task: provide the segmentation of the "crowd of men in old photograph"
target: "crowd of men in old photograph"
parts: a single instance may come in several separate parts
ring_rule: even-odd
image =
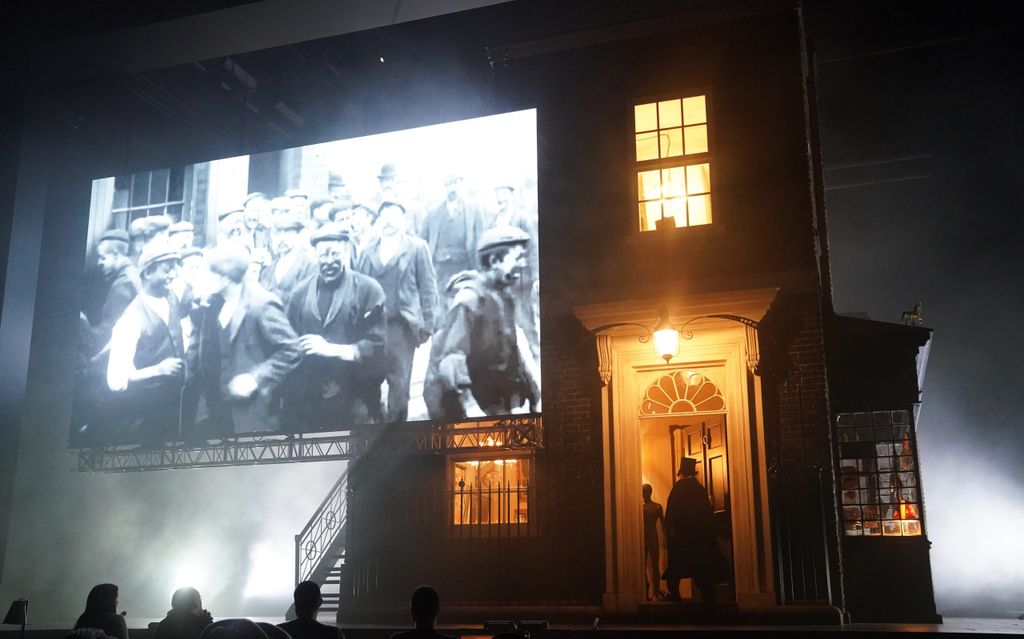
[[[340,176],[333,175],[320,200],[294,188],[278,198],[251,192],[237,208],[217,213],[215,242],[189,222],[157,214],[132,220],[128,229],[109,229],[96,238],[95,257],[104,281],[103,301],[81,314],[71,444],[198,442],[248,433],[335,430],[357,425],[425,419],[450,420],[540,411],[539,316],[536,212],[516,205],[515,187],[496,184],[491,207],[466,199],[461,176],[451,175],[444,179],[446,198],[434,207],[398,195],[393,165],[383,166],[375,202],[354,203]]]

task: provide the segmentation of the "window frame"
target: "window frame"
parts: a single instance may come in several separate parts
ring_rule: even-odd
[[[489,531],[485,537],[493,536],[489,533],[504,530],[515,530],[514,537],[522,537],[534,535],[537,528],[536,519],[536,492],[535,488],[536,468],[536,456],[532,450],[514,450],[510,449],[478,450],[455,453],[446,456],[445,465],[445,506],[446,527],[453,538],[474,537],[473,531]],[[525,492],[527,500],[527,521],[499,521],[494,522],[455,523],[455,504],[456,490],[454,481],[456,464],[465,461],[489,461],[510,459],[527,460],[530,466],[527,475],[525,491],[519,488],[520,492]]]
[[[927,539],[927,533],[923,487],[921,481],[919,447],[917,432],[917,412],[914,407],[898,407],[836,411],[833,415],[833,421],[835,448],[835,462],[838,470],[837,495],[838,515],[842,539]],[[870,427],[866,425],[840,426],[840,416],[864,414],[873,415],[880,412],[890,412],[890,427],[901,426],[892,419],[892,413],[905,412],[907,416],[907,432],[911,446],[910,457],[914,466],[909,472],[893,468],[890,473],[912,472],[915,483],[913,487],[916,491],[916,502],[906,502],[912,504],[916,503],[919,534],[904,534],[902,523],[900,534],[885,534],[885,521],[910,521],[907,517],[889,520],[884,517],[886,506],[893,504],[883,504],[880,498],[875,504],[879,509],[879,520],[881,528],[879,534],[863,535],[863,514],[859,520],[861,524],[860,534],[850,534],[846,527],[845,508],[849,506],[865,507],[862,502],[846,503],[844,492],[851,490],[861,490],[858,479],[858,489],[844,488],[844,477],[843,462],[864,457],[843,457],[842,445],[859,444],[864,445],[870,442],[844,442],[840,436],[841,429],[855,430]],[[875,448],[876,454],[871,459],[878,459],[877,446],[889,444],[894,447],[894,452],[887,457],[896,460],[899,456],[895,451],[895,447],[902,445],[896,439],[880,440],[873,435],[870,445]],[[854,475],[859,478],[867,474],[861,469]],[[869,473],[876,475],[884,474],[877,468]],[[872,420],[871,430],[878,426]],[[880,486],[876,486],[874,490],[880,490]]]
[[[716,124],[713,117],[713,100],[709,87],[692,87],[687,90],[663,93],[634,98],[627,101],[628,118],[626,119],[630,153],[630,183],[632,227],[636,235],[653,237],[684,231],[692,233],[700,233],[721,226],[716,198],[715,178],[710,178],[710,185],[708,194],[711,205],[711,221],[707,224],[680,226],[664,229],[646,230],[642,228],[640,217],[640,190],[638,186],[638,177],[640,172],[649,170],[682,167],[684,171],[686,166],[708,163],[710,172],[714,173],[715,141]],[[635,107],[639,105],[677,99],[682,100],[703,95],[705,102],[705,124],[707,128],[707,151],[699,154],[679,156],[640,161],[636,159]],[[685,124],[683,136],[685,140]]]

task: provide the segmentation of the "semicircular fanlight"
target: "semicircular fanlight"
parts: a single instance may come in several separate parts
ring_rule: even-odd
[[[697,412],[720,411],[725,409],[724,397],[717,385],[701,373],[687,370],[668,373],[659,377],[645,390],[640,409],[641,416]]]

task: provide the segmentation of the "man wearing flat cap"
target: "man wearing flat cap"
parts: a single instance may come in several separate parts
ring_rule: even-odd
[[[267,226],[269,222],[269,202],[264,194],[260,192],[252,192],[246,196],[243,206],[243,215],[245,239],[251,249],[266,249],[269,245],[269,232]]]
[[[288,317],[300,336],[299,343],[305,358],[293,378],[295,385],[290,394],[289,417],[296,419],[296,429],[326,429],[382,421],[379,402],[375,402],[383,376],[383,359],[386,328],[384,311],[385,295],[380,285],[370,277],[351,269],[352,238],[348,229],[336,224],[326,224],[311,237],[318,261],[318,273],[301,283],[293,292],[288,309]]]
[[[151,242],[145,246],[139,258],[142,288],[113,327],[107,371],[107,384],[111,391],[121,395],[123,409],[121,415],[129,432],[144,444],[153,445],[176,439],[181,431],[181,411],[182,391],[190,378],[185,363],[185,355],[179,303],[170,290],[180,258],[179,254],[168,242]]]
[[[194,228],[193,224],[187,221],[180,221],[171,225],[168,229],[168,237],[172,246],[176,247],[179,251],[183,251],[192,247],[194,242]]]
[[[239,208],[223,211],[218,214],[217,237],[217,244],[220,245],[227,242],[231,242],[249,248],[245,235],[244,209]]]
[[[452,419],[490,415],[506,415],[526,409],[537,412],[540,400],[538,372],[531,362],[526,338],[515,323],[515,301],[510,289],[518,280],[526,265],[529,237],[516,227],[500,227],[486,231],[481,237],[477,251],[481,270],[458,273],[448,284],[452,297],[442,328],[434,337],[424,394],[431,416]]]
[[[714,612],[717,603],[714,588],[715,581],[726,576],[727,564],[715,541],[714,513],[705,488],[696,478],[697,460],[684,456],[680,461],[677,479],[668,497],[664,519],[668,557],[667,567],[662,576],[666,582],[669,600],[680,601],[679,584],[682,578],[692,578],[700,592],[705,609],[710,612]]]
[[[385,355],[387,370],[386,377],[388,389],[386,420],[391,423],[403,422],[407,419],[413,360],[416,349],[430,337],[433,331],[436,302],[435,276],[428,248],[423,240],[408,231],[408,213],[400,203],[384,201],[379,207],[378,218],[379,231],[362,250],[355,269],[373,278],[380,284],[386,295],[385,310],[387,329]]]
[[[462,177],[457,175],[448,175],[445,179],[446,200],[438,207],[426,215],[423,221],[422,236],[430,248],[437,278],[437,288],[442,291],[452,276],[461,271],[474,269],[476,265],[476,248],[483,229],[483,218],[479,207],[475,204],[467,201],[463,196]]]
[[[317,273],[317,263],[310,247],[303,237],[304,224],[296,215],[289,212],[275,216],[271,222],[270,247],[273,257],[271,263],[261,271],[259,281],[269,291],[277,294],[286,308],[297,285]]]

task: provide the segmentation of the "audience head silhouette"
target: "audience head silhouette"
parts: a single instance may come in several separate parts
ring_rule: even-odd
[[[428,585],[421,585],[414,590],[411,597],[410,603],[411,614],[418,627],[423,626],[433,627],[441,607],[439,595],[436,589]]]
[[[248,619],[238,618],[240,619],[227,619],[216,622],[206,626],[199,639],[270,639],[263,629],[254,622]]]
[[[173,610],[186,611],[192,611],[202,609],[202,603],[200,593],[195,588],[189,587],[183,587],[175,591],[172,596],[171,606]]]
[[[107,583],[94,586],[88,595],[84,614],[92,616],[115,614],[118,602],[118,587],[114,584]]]
[[[320,587],[316,582],[310,581],[305,581],[298,584],[294,591],[294,602],[296,615],[300,618],[308,618],[314,616],[323,603]]]

